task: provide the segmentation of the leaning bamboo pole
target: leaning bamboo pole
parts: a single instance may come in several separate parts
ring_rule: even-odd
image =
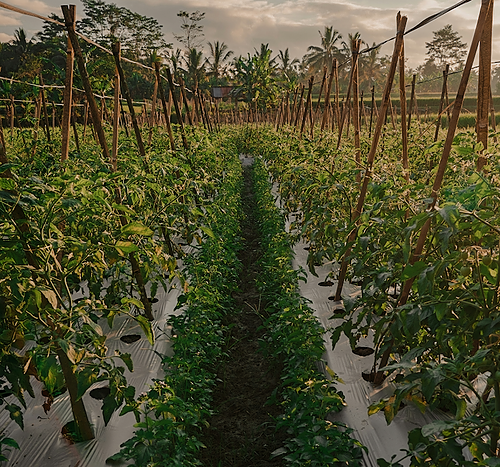
[[[370,149],[367,159],[364,178],[361,187],[358,201],[351,220],[353,227],[348,237],[346,244],[351,244],[355,241],[357,234],[357,223],[363,211],[364,202],[366,197],[369,183],[372,177],[372,169],[382,129],[389,106],[390,95],[403,41],[403,36],[407,21],[407,17],[402,15],[398,28],[395,45],[383,95],[381,111],[380,111]],[[351,247],[347,247],[347,249],[343,256],[339,272],[337,286],[334,298],[335,301],[340,301],[348,265],[348,258],[351,252]]]

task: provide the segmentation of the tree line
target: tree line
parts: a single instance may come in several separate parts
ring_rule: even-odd
[[[179,11],[180,32],[173,34],[178,46],[166,40],[157,20],[101,0],[82,0],[85,17],[77,23],[77,30],[96,43],[109,49],[114,42],[121,41],[122,56],[151,67],[157,61],[170,68],[176,82],[183,81],[189,89],[209,92],[212,87],[231,86],[233,97],[263,106],[275,106],[283,92],[292,91],[312,75],[316,76],[315,82],[319,83],[324,66],[330,71],[334,58],[339,64],[339,81],[341,88],[347,86],[350,70],[351,44],[360,39],[366,52],[359,56],[360,89],[366,93],[373,88],[382,89],[390,57],[380,55],[380,48],[364,41],[359,32],[349,33],[345,36],[330,25],[319,31],[319,45],[309,45],[302,59],[291,57],[288,48],[274,53],[266,43],[244,55],[236,56],[227,43],[220,41],[205,41],[203,21],[206,13]],[[23,29],[16,30],[13,40],[0,44],[0,76],[29,82],[64,85],[67,36],[64,27],[45,20],[42,30],[29,39]],[[433,39],[426,43],[426,60],[414,69],[407,69],[408,83],[416,73],[420,92],[439,92],[441,88],[440,77],[445,66],[449,64],[451,73],[462,68],[468,46],[450,24],[433,33]],[[94,91],[105,96],[112,89],[115,70],[113,58],[95,45],[82,41],[82,47]],[[149,99],[153,92],[154,81],[150,70],[124,63],[129,90],[134,99]],[[4,98],[14,95],[19,99],[34,94],[31,87],[0,80],[0,95]],[[54,102],[61,101],[62,92],[54,88],[47,96]],[[460,76],[451,74],[448,82],[451,90],[458,81]],[[498,87],[500,74],[494,73],[493,81]],[[57,14],[51,14],[51,19],[64,22]],[[80,84],[76,75],[75,87]]]

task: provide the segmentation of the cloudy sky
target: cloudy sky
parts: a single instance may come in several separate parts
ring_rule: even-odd
[[[346,37],[348,33],[360,32],[362,37],[367,43],[378,42],[393,36],[395,31],[395,18],[398,11],[409,17],[407,30],[426,17],[459,2],[459,0],[162,0],[113,0],[115,4],[128,8],[142,15],[154,17],[163,27],[166,40],[173,43],[175,47],[179,46],[172,33],[180,33],[180,19],[175,15],[182,10],[190,12],[197,10],[207,13],[203,22],[206,41],[224,41],[236,55],[252,52],[266,42],[274,52],[288,48],[292,57],[300,58],[306,53],[308,45],[320,45],[319,30],[323,31],[325,26],[332,26]],[[425,42],[432,40],[433,32],[450,23],[458,31],[465,42],[470,43],[482,0],[473,0],[405,38],[405,48],[409,66],[416,66],[425,60]],[[28,32],[28,37],[41,30],[43,21],[0,8],[0,41],[12,40],[15,29],[22,27]],[[8,4],[42,15],[47,15],[52,12],[61,15],[61,0],[6,0]],[[495,40],[500,32],[500,12],[495,17],[493,60],[500,60],[500,37]],[[391,43],[383,47],[382,54],[392,54]],[[83,5],[77,0],[76,5],[77,13],[83,14]]]

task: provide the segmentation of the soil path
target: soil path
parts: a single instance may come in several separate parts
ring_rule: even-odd
[[[265,334],[260,328],[262,324],[260,295],[255,285],[255,279],[260,272],[257,263],[261,254],[258,228],[254,216],[255,199],[252,188],[250,168],[244,167],[244,186],[242,202],[245,216],[242,227],[243,247],[239,255],[243,265],[239,292],[234,295],[236,306],[235,313],[229,317],[227,323],[230,333],[228,348],[228,360],[219,368],[218,376],[221,380],[214,394],[214,407],[217,414],[209,421],[210,426],[204,433],[203,441],[207,448],[203,449],[202,458],[203,465],[207,467],[277,467],[283,465],[281,458],[271,459],[271,453],[283,445],[284,433],[276,432],[274,419],[280,412],[280,407],[265,404],[278,385],[281,369],[280,364],[268,361],[259,350],[260,340]]]

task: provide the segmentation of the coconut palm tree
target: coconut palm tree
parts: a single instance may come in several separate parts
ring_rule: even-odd
[[[321,38],[321,46],[316,46],[312,45],[307,48],[308,53],[303,57],[306,64],[313,73],[323,69],[324,65],[329,69],[331,69],[334,57],[338,59],[341,57],[341,52],[337,45],[337,44],[342,38],[341,34],[331,26],[325,27],[324,32],[318,31]]]
[[[182,70],[184,71],[186,84],[191,87],[195,94],[200,84],[204,81],[206,77],[205,62],[203,59],[203,52],[199,51],[195,48],[190,48],[185,59],[185,63],[186,67]]]
[[[226,63],[233,53],[224,42],[215,41],[214,43],[208,42],[211,57],[207,61],[208,66],[207,75],[214,78],[216,84],[220,84],[218,79],[225,74],[226,74],[228,66]]]
[[[278,67],[281,83],[283,87],[289,90],[293,89],[297,83],[299,76],[298,69],[300,62],[297,58],[291,59],[290,57],[288,48],[284,51],[280,50],[278,55],[274,58],[279,61]]]
[[[276,58],[280,63],[278,67],[283,74],[286,75],[297,71],[296,67],[298,66],[300,62],[297,58],[290,59],[289,51],[288,47],[285,51],[279,50],[279,53]]]
[[[373,48],[376,46],[376,42],[373,42],[371,51],[360,56],[360,63],[359,67],[360,79],[360,86],[368,89],[382,77],[382,71],[380,62],[379,57],[380,48]]]

